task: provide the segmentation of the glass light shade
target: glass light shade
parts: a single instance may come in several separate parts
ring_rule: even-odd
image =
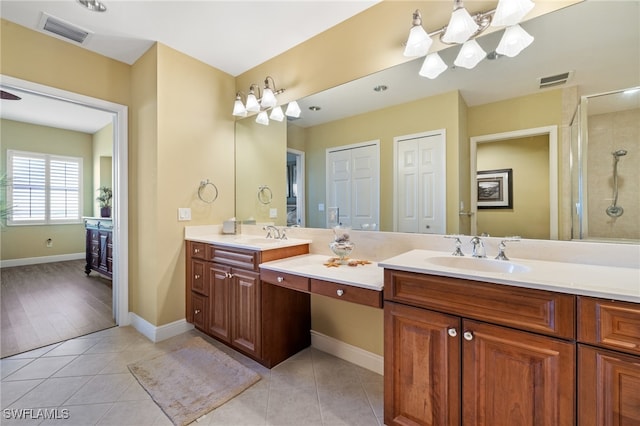
[[[461,67],[465,68],[470,69],[474,68],[481,60],[485,58],[487,54],[477,42],[475,39],[474,40],[470,40],[464,43],[461,48],[459,53],[454,62],[455,65]]]
[[[280,106],[276,106],[271,112],[270,116],[268,117],[272,120],[274,120],[280,122],[284,120],[284,114]]]
[[[496,53],[510,57],[516,56],[533,42],[534,38],[518,25],[506,27],[505,32],[496,49]]]
[[[269,123],[269,119],[266,111],[260,111],[256,118],[256,123],[263,125],[268,125]]]
[[[434,79],[447,69],[447,66],[437,52],[435,52],[426,56],[425,60],[419,72],[419,75],[430,79]]]
[[[299,106],[296,101],[290,101],[285,112],[286,116],[295,118],[299,118],[301,113],[301,110]]]
[[[240,98],[238,96],[235,101],[233,111],[233,115],[236,116],[240,117],[244,117],[247,115],[247,111]]]
[[[252,112],[259,112],[260,110],[260,105],[257,100],[257,99],[253,93],[249,93],[247,97],[246,106],[246,110]]]
[[[267,87],[263,88],[262,98],[260,102],[260,103],[263,108],[269,108],[274,107],[277,103],[276,97],[271,89]]]
[[[448,25],[442,39],[445,43],[463,43],[468,40],[470,36],[474,34],[478,30],[479,26],[464,7],[462,7],[453,11]]]
[[[418,57],[423,56],[427,54],[433,42],[424,29],[421,25],[416,25],[411,28],[407,42],[403,53],[405,57]]]
[[[530,0],[499,0],[495,13],[492,19],[491,26],[497,27],[500,26],[509,26],[517,24],[521,21],[523,17],[533,9],[534,3]]]

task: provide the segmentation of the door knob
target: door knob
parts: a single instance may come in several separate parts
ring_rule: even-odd
[[[194,278],[197,280],[200,279],[201,276],[198,274],[196,274]]]
[[[447,331],[448,335],[452,337],[456,337],[457,335],[457,330],[454,328],[449,328]]]
[[[463,335],[464,339],[468,341],[474,340],[473,339],[473,333],[470,331],[465,331]]]
[[[201,311],[198,309],[197,308],[194,312],[195,315],[199,314]]]
[[[336,292],[339,297],[341,297],[344,293],[345,292],[341,289],[338,289],[337,292]]]
[[[277,279],[278,282],[280,283],[284,282],[284,278],[282,276],[278,276]]]

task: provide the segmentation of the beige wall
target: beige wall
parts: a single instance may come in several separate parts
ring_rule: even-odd
[[[549,151],[548,136],[545,135],[518,139],[478,144],[477,151],[477,171],[505,169],[512,169],[513,201],[513,209],[479,209],[477,213],[477,226],[478,234],[485,233],[495,237],[516,235],[529,239],[550,239],[549,224]]]
[[[0,174],[6,173],[7,161],[7,150],[12,149],[33,152],[79,157],[83,158],[83,211],[85,215],[91,215],[93,203],[92,180],[93,173],[92,150],[92,135],[80,132],[65,130],[9,120],[0,120],[0,139],[2,143],[0,163]],[[83,253],[85,249],[83,224],[65,224],[62,225],[12,226],[1,228],[1,260],[6,260]],[[53,240],[53,247],[46,247],[46,241],[49,237]]]
[[[92,184],[93,192],[93,217],[100,217],[100,205],[96,198],[98,195],[98,188],[102,186],[106,186],[113,189],[112,176],[113,134],[113,124],[108,124],[93,135],[93,180]]]

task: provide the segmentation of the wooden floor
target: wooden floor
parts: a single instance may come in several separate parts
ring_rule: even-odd
[[[5,357],[115,326],[112,314],[112,294],[111,281],[93,272],[88,277],[84,272],[84,260],[69,261],[5,268],[0,269],[1,295],[0,335],[1,339],[0,358]]]

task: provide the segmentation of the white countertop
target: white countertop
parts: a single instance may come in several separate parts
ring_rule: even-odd
[[[538,289],[640,303],[640,269],[634,268],[603,266],[562,262],[545,261],[510,258],[511,263],[522,266],[525,271],[512,273],[483,271],[444,266],[432,263],[428,259],[449,257],[453,257],[450,252],[445,252],[416,249],[377,263],[382,268],[452,277]],[[488,258],[477,261],[488,262],[487,266],[492,267],[494,262],[505,262]]]
[[[338,267],[328,267],[323,264],[332,257],[328,255],[312,254],[302,255],[260,264],[260,268],[271,270],[278,272],[288,273],[348,285],[381,291],[383,288],[383,269],[378,267],[377,263],[373,262],[369,264],[355,266],[341,265]]]
[[[215,244],[224,246],[262,251],[306,244],[310,244],[312,240],[298,239],[293,238],[283,240],[270,238],[270,239],[258,236],[239,234],[234,234],[204,233],[206,234],[188,235],[184,236],[186,240],[201,242],[209,244]]]

